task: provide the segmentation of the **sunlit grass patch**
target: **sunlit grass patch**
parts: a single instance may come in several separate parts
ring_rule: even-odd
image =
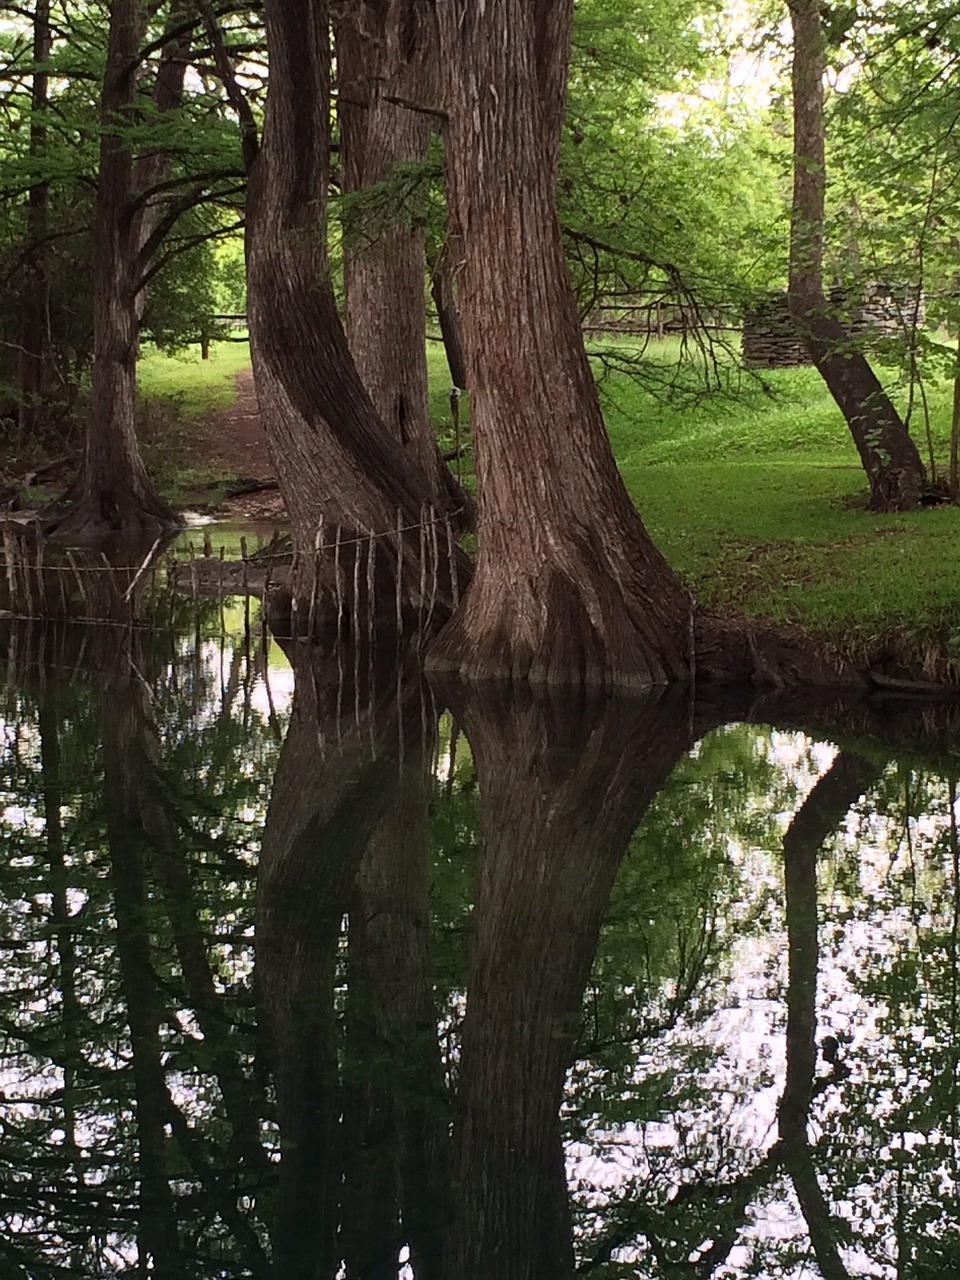
[[[143,349],[138,366],[138,386],[142,395],[176,400],[184,414],[189,417],[229,408],[236,398],[234,385],[237,374],[250,366],[249,344],[245,342],[220,342],[211,344],[209,360],[202,360],[198,346],[172,356],[148,346]]]

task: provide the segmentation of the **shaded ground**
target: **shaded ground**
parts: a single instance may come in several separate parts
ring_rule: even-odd
[[[244,480],[276,484],[276,474],[261,424],[252,370],[248,369],[238,374],[236,380],[237,399],[230,408],[198,421],[192,441],[192,451],[199,462],[203,462],[210,472],[232,482]],[[261,521],[286,520],[286,511],[278,489],[268,489],[263,491],[245,493],[225,499],[209,509],[218,516]]]

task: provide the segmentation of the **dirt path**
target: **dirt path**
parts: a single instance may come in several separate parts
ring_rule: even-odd
[[[252,371],[248,369],[238,374],[236,380],[236,400],[230,408],[213,415],[205,422],[194,443],[194,452],[212,473],[232,481],[239,480],[276,481],[276,470],[271,459],[261,422]],[[223,516],[256,520],[285,520],[284,504],[278,490],[267,490],[227,499],[216,507],[216,514]]]

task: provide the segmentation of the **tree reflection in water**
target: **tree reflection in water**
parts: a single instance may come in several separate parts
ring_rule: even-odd
[[[456,730],[418,674],[292,648],[295,694],[284,731],[261,692],[263,657],[124,628],[21,632],[7,625],[0,909],[2,1054],[0,1275],[16,1277],[379,1278],[535,1280],[558,1277],[934,1276],[957,1270],[959,863],[953,725],[924,710],[904,764],[892,762],[888,722],[847,711],[838,754],[816,746],[836,732],[817,708],[692,707],[665,697],[614,703],[448,688]],[[777,718],[814,736],[755,728],[745,720]]]

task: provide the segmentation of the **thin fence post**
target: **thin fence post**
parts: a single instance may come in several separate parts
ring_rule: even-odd
[[[459,587],[456,546],[452,525],[449,514],[445,518],[450,574],[452,601],[455,610],[459,604]]]
[[[321,513],[314,540],[314,549],[312,582],[308,616],[308,637],[312,640],[314,635],[316,616],[316,611],[323,546],[323,530],[324,518]]]

